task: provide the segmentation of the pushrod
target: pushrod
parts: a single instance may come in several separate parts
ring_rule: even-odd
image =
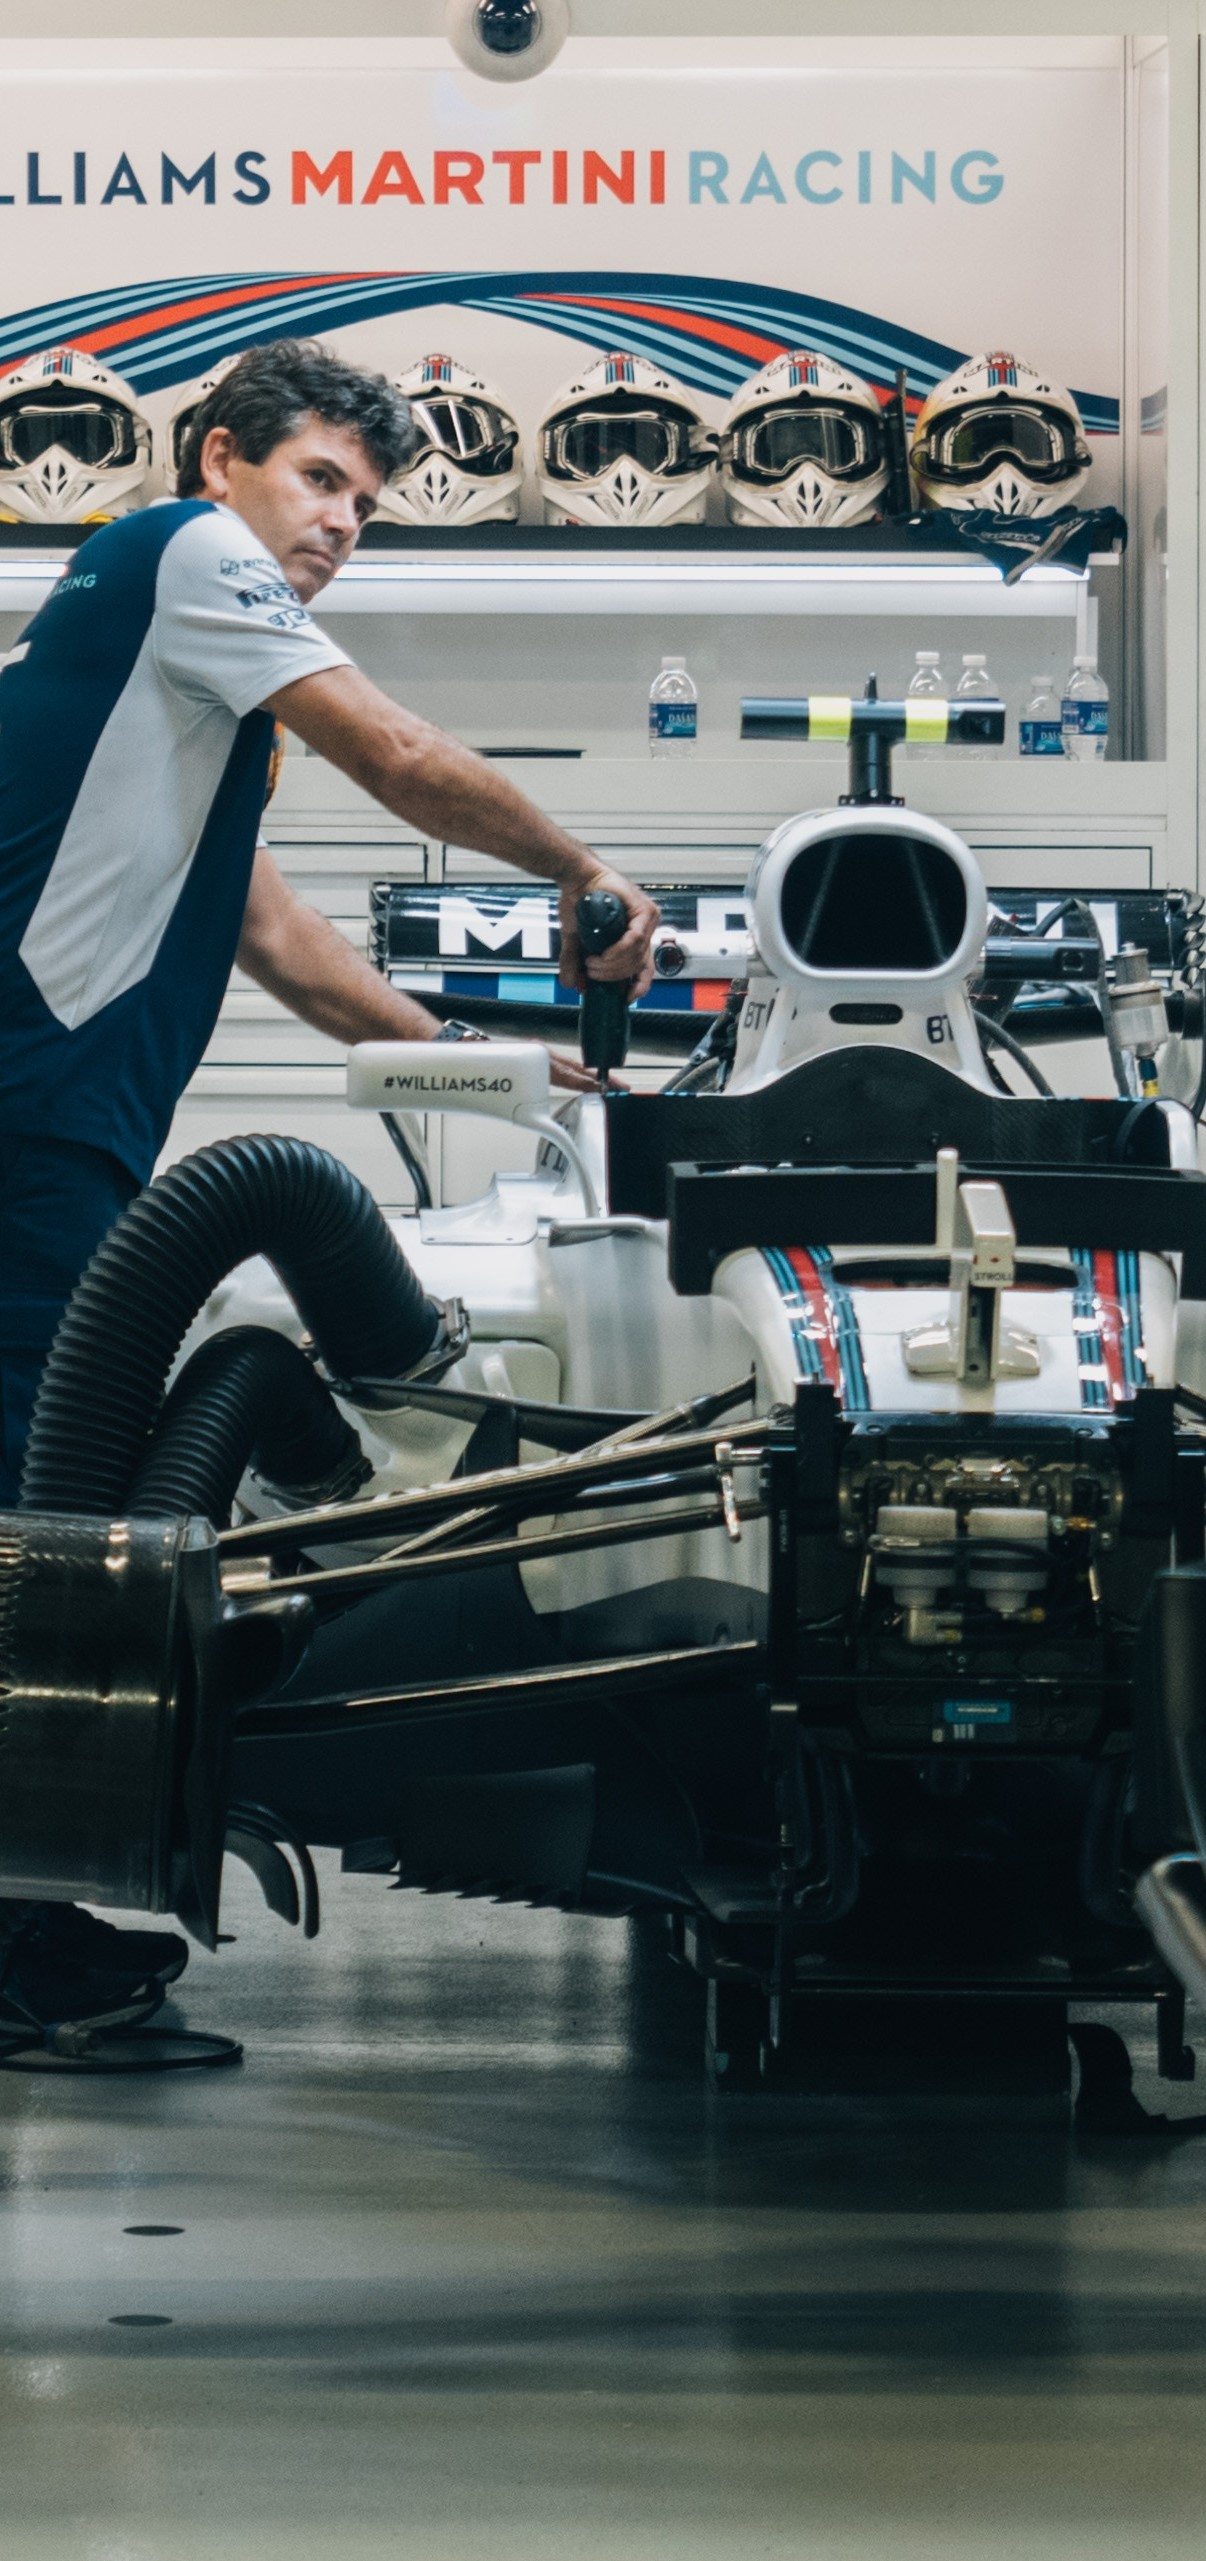
[[[503,1468],[426,1487],[264,1519],[218,1533],[218,1549],[223,1556],[252,1551],[259,1555],[309,1539],[387,1535],[394,1522],[417,1526],[443,1513],[499,1500],[522,1503],[529,1493],[534,1496],[605,1482],[609,1473],[628,1481],[636,1474],[656,1474],[665,1464],[702,1456],[715,1458],[717,1435],[712,1430],[637,1441],[628,1438],[619,1449]],[[759,1444],[767,1432],[764,1420],[729,1426],[721,1437],[734,1452]]]
[[[717,1505],[688,1507],[654,1516],[527,1537],[512,1537],[487,1541],[475,1546],[413,1552],[394,1558],[383,1558],[345,1568],[319,1568],[310,1572],[274,1578],[265,1588],[272,1598],[299,1592],[318,1599],[352,1596],[386,1582],[424,1578],[445,1572],[513,1563],[524,1564],[545,1557],[707,1530],[725,1525],[724,1508]],[[742,1520],[762,1514],[742,1511]]]

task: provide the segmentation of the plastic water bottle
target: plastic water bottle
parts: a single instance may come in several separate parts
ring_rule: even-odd
[[[915,668],[907,689],[906,701],[946,701],[947,687],[941,670],[939,652],[932,650],[917,650]],[[944,744],[927,744],[918,742],[909,744],[906,749],[909,762],[941,758],[946,752]]]
[[[697,742],[698,691],[682,656],[667,656],[662,659],[660,672],[650,688],[648,717],[650,753],[656,757],[679,756],[692,752]]]
[[[982,653],[963,653],[962,672],[953,698],[956,705],[999,699],[996,687],[988,671],[986,656]],[[1003,750],[998,746],[955,745],[954,753],[978,759],[999,756]]]
[[[1031,677],[1031,691],[1021,715],[1019,727],[1019,751],[1022,757],[1061,756],[1064,752],[1061,704],[1050,675],[1043,673]]]
[[[1066,683],[1061,704],[1063,754],[1077,761],[1097,761],[1105,758],[1109,732],[1109,697],[1107,685],[1098,672],[1092,654],[1078,654]]]

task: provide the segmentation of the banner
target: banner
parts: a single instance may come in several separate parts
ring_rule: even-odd
[[[805,346],[839,358],[885,391],[904,364],[914,405],[966,352],[1006,347],[1075,389],[1096,455],[1085,503],[1113,500],[1120,375],[1121,71],[1096,55],[1079,68],[872,68],[798,64],[689,72],[631,54],[623,68],[553,68],[529,84],[493,87],[440,60],[437,46],[276,47],[249,46],[242,76],[224,46],[219,68],[116,70],[29,67],[29,48],[0,47],[6,109],[0,147],[0,236],[4,244],[0,369],[64,340],[95,352],[136,388],[159,435],[178,388],[245,344],[287,333],[315,335],[388,372],[444,348],[492,380],[518,418],[528,450],[540,415],[589,349],[646,353],[697,392],[716,423],[743,379],[785,348]]]

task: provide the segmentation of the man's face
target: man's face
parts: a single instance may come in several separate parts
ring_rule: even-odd
[[[230,506],[244,520],[276,560],[303,603],[308,603],[326,586],[353,549],[361,527],[374,512],[382,479],[353,430],[310,417],[259,463],[250,463],[238,453],[228,429],[214,428],[206,439],[201,458],[203,494]]]

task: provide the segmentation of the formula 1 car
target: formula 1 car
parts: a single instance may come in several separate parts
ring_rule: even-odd
[[[703,1035],[659,1093],[617,1089],[629,1028],[623,992],[593,981],[583,1002],[583,1047],[605,1090],[550,1113],[547,1054],[533,1042],[367,1045],[350,1056],[349,1102],[387,1115],[422,1204],[390,1226],[345,1167],[295,1139],[238,1139],[202,1151],[152,1184],[101,1246],[64,1319],[40,1393],[21,1500],[0,1538],[0,1890],[174,1910],[212,1947],[224,1844],[252,1863],[276,1909],[312,1919],[310,1844],[402,1883],[607,1913],[659,1914],[674,1952],[707,1979],[709,2071],[736,2087],[802,2053],[997,2049],[1023,2029],[1058,2080],[1070,2004],[1154,2002],[1162,2072],[1185,2079],[1184,1986],[1206,1995],[1206,1178],[1199,1169],[1200,903],[1193,895],[1029,899],[990,919],[982,872],[957,834],[892,797],[890,755],[909,710],[863,701],[745,705],[746,735],[848,734],[851,790],[838,808],[790,818],[764,844],[719,946],[673,911],[659,932],[653,1017]],[[538,1131],[538,1163],[465,1207],[432,1204],[412,1118],[471,1109]],[[1098,1041],[1113,1093],[1055,1096],[1031,1052],[1066,1036]],[[1000,739],[1003,706],[950,707],[950,737]],[[581,925],[598,950],[623,926],[617,903],[595,895]],[[709,990],[705,1006],[665,1006],[666,983]]]

